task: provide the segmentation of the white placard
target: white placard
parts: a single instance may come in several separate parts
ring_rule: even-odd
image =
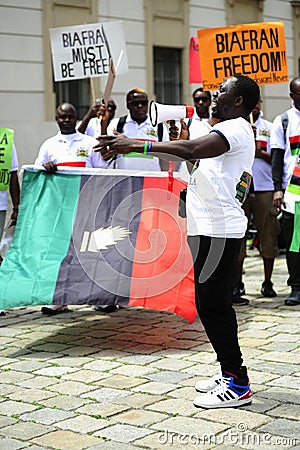
[[[92,24],[88,24],[57,28],[50,29],[51,49],[55,81],[68,81],[77,79],[88,78],[103,77],[108,75],[110,66],[109,61],[110,55],[115,65],[118,60],[119,62],[117,72],[119,74],[128,72],[128,67],[124,33],[123,30],[122,21],[116,22],[108,22]]]

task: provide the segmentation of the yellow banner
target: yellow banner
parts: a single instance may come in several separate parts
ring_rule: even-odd
[[[211,28],[198,31],[199,52],[203,87],[206,90],[214,90],[219,88],[219,86],[225,79],[238,73],[249,76],[253,79],[260,85],[288,82],[288,67],[283,23],[279,22],[262,22],[264,23],[244,24],[218,28]]]

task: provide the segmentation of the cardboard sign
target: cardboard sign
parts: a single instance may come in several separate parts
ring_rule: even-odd
[[[203,89],[210,90],[218,89],[220,84],[227,78],[237,73],[249,76],[253,79],[260,85],[288,82],[288,67],[283,23],[279,22],[263,22],[265,23],[244,24],[218,28],[211,28],[203,30],[198,30],[199,52],[201,66]]]
[[[118,60],[118,74],[126,73],[128,70],[128,66],[122,22],[106,22],[104,23],[89,24],[66,27],[50,29],[51,49],[55,81],[66,81],[78,79],[108,76],[110,69],[110,57],[116,63]]]

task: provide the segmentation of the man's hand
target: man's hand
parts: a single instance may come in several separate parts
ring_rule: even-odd
[[[89,119],[97,117],[99,108],[99,105],[92,105],[87,112],[85,116],[85,117]]]
[[[122,134],[115,131],[114,136],[102,135],[96,139],[100,142],[94,148],[95,153],[100,151],[104,160],[108,160],[112,158],[116,154],[125,154],[133,152],[143,153],[144,143],[145,142],[132,139]]]
[[[284,199],[284,195],[283,191],[279,190],[279,191],[274,192],[273,199],[273,206],[274,206],[279,210],[281,210],[283,205],[284,209],[286,206]]]
[[[18,214],[18,207],[16,206],[17,207],[13,207],[13,210],[10,218],[12,222],[12,224],[16,225],[15,224],[17,220]]]
[[[44,163],[43,166],[47,171],[53,173],[57,171],[57,165],[52,161],[51,161]]]
[[[176,125],[175,120],[170,120],[172,121],[168,121],[168,122],[170,126],[169,131],[169,135],[170,141],[177,140],[189,140],[189,131],[187,126],[183,120],[180,121],[181,125],[181,131]],[[179,132],[180,130],[180,134]]]
[[[262,158],[262,154],[261,145],[259,141],[255,140],[255,157]]]

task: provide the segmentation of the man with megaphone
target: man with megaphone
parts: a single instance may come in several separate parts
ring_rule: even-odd
[[[208,408],[237,407],[251,403],[251,393],[247,369],[244,365],[238,339],[236,314],[232,305],[232,292],[240,246],[247,227],[247,219],[241,206],[246,197],[251,181],[251,173],[255,152],[255,143],[253,131],[249,121],[249,115],[260,98],[260,92],[257,83],[249,77],[241,75],[234,75],[223,82],[213,96],[212,107],[212,116],[221,120],[207,135],[194,140],[179,140],[161,143],[146,143],[130,139],[123,135],[101,136],[95,150],[101,152],[104,159],[109,159],[115,154],[126,154],[133,151],[140,153],[153,154],[160,157],[200,161],[191,174],[187,192],[187,227],[188,241],[194,261],[195,297],[198,313],[221,366],[221,373],[209,380],[199,381],[196,385],[196,390],[205,393],[194,400],[194,406]]]

